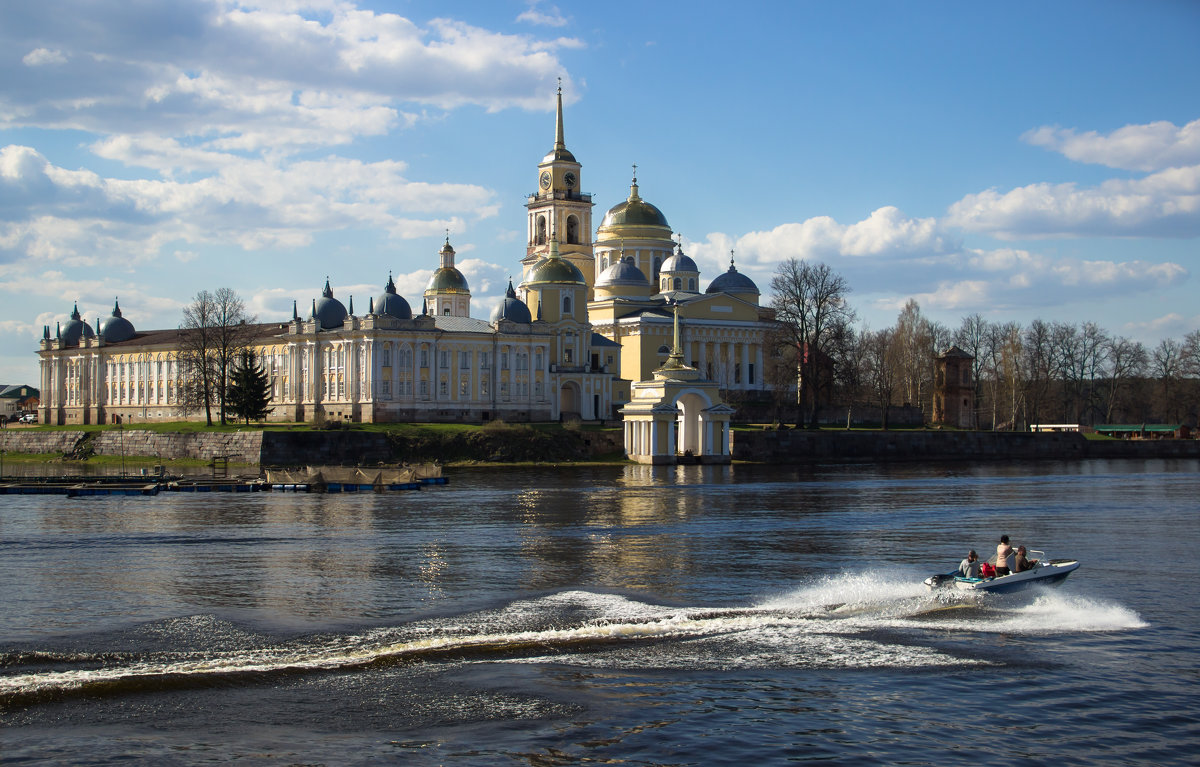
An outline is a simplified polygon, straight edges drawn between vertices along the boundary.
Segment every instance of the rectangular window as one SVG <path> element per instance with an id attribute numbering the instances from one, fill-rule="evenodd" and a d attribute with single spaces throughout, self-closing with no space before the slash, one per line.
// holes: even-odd
<path id="1" fill-rule="evenodd" d="M 448 394 L 448 382 L 444 379 L 440 381 L 439 390 L 440 394 L 444 396 Z"/>
<path id="2" fill-rule="evenodd" d="M 541 349 L 538 349 L 535 353 L 535 368 L 539 370 L 543 370 L 543 354 Z"/>
<path id="3" fill-rule="evenodd" d="M 382 394 L 384 398 L 389 399 L 391 398 L 391 381 L 386 379 L 382 381 Z"/>
<path id="4" fill-rule="evenodd" d="M 469 382 L 467 378 L 463 377 L 460 381 L 460 387 L 459 391 L 460 397 L 466 398 L 469 393 Z"/>
<path id="5" fill-rule="evenodd" d="M 441 351 L 439 355 L 439 369 L 450 369 L 450 352 L 446 351 Z"/>
<path id="6" fill-rule="evenodd" d="M 500 366 L 501 370 L 509 370 L 509 356 L 507 352 L 501 352 L 499 357 L 500 361 Z"/>
<path id="7" fill-rule="evenodd" d="M 480 392 L 482 397 L 487 398 L 489 391 L 489 381 L 485 378 L 480 380 Z"/>
<path id="8" fill-rule="evenodd" d="M 470 367 L 471 353 L 467 351 L 460 351 L 460 359 L 459 366 L 460 370 L 468 370 Z"/>
<path id="9" fill-rule="evenodd" d="M 734 383 L 741 383 L 741 363 L 734 363 Z"/>
<path id="10" fill-rule="evenodd" d="M 429 359 L 428 357 L 429 353 L 428 349 L 420 349 L 420 367 L 423 369 L 427 369 L 429 366 Z"/>
<path id="11" fill-rule="evenodd" d="M 429 388 L 427 380 L 421 380 L 420 385 L 420 393 L 423 398 L 428 398 L 429 394 Z"/>
<path id="12" fill-rule="evenodd" d="M 754 363 L 748 363 L 747 384 L 755 384 L 755 368 Z"/>
<path id="13" fill-rule="evenodd" d="M 488 352 L 479 352 L 480 362 L 480 368 L 483 370 L 490 370 L 490 356 Z"/>
<path id="14" fill-rule="evenodd" d="M 565 348 L 563 351 L 564 361 L 567 364 L 573 364 L 573 349 L 569 348 Z"/>

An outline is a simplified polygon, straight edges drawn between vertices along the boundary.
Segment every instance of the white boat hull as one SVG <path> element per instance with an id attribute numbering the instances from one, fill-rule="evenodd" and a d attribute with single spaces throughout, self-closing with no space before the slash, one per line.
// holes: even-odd
<path id="1" fill-rule="evenodd" d="M 1009 593 L 1022 590 L 1035 585 L 1058 585 L 1080 566 L 1078 560 L 1053 560 L 1036 565 L 1033 569 L 1003 576 L 987 578 L 967 578 L 955 573 L 931 576 L 924 582 L 931 588 L 952 588 L 960 590 L 996 593 Z"/>

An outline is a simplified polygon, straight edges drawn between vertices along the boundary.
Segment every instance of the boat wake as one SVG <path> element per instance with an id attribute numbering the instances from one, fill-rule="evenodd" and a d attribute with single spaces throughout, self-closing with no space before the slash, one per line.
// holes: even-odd
<path id="1" fill-rule="evenodd" d="M 1137 629 L 1146 625 L 1131 609 L 1057 592 L 1037 593 L 1029 603 L 999 607 L 971 595 L 930 594 L 920 582 L 905 582 L 880 572 L 839 575 L 745 607 L 684 607 L 657 605 L 617 594 L 570 590 L 514 602 L 496 609 L 373 629 L 362 633 L 319 636 L 283 643 L 249 637 L 212 617 L 198 616 L 145 628 L 162 644 L 193 648 L 181 651 L 109 652 L 104 654 L 31 652 L 0 654 L 0 710 L 81 695 L 101 696 L 274 680 L 300 674 L 361 672 L 408 663 L 548 663 L 594 667 L 654 669 L 837 668 L 904 668 L 986 664 L 992 661 L 940 649 L 937 641 L 922 641 L 933 627 L 939 632 L 999 632 L 1028 635 Z"/>

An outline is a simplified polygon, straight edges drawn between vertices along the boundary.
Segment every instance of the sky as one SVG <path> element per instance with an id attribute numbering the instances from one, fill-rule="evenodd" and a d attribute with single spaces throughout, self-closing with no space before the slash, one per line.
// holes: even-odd
<path id="1" fill-rule="evenodd" d="M 554 144 L 554 94 L 562 78 L 566 145 L 582 164 L 581 189 L 594 197 L 593 227 L 627 195 L 635 163 L 641 196 L 661 209 L 708 281 L 725 271 L 732 255 L 769 300 L 769 282 L 780 262 L 794 257 L 826 263 L 847 279 L 861 323 L 875 329 L 890 326 L 909 298 L 929 317 L 953 328 L 975 312 L 994 322 L 1087 321 L 1151 346 L 1200 328 L 1200 3 L 1187 0 L 1012 2 L 626 2 L 303 0 L 57 0 L 0 4 L 0 384 L 37 383 L 37 346 L 44 326 L 66 321 L 75 303 L 90 323 L 110 315 L 115 299 L 138 330 L 174 328 L 197 291 L 233 287 L 260 321 L 289 320 L 294 300 L 305 317 L 328 278 L 335 295 L 362 315 L 391 275 L 416 311 L 447 232 L 473 293 L 472 316 L 486 318 L 520 268 L 526 229 L 525 199 L 536 189 L 536 165 Z"/>

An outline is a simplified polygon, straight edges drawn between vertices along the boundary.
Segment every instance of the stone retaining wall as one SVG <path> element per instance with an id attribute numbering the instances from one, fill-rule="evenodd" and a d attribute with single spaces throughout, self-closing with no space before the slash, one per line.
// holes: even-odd
<path id="1" fill-rule="evenodd" d="M 48 431 L 17 429 L 0 430 L 0 449 L 13 453 L 57 453 L 61 454 L 71 452 L 84 435 L 84 431 Z"/>
<path id="2" fill-rule="evenodd" d="M 1076 433 L 1043 433 L 903 431 L 816 431 L 790 429 L 733 432 L 732 456 L 735 460 L 777 463 L 931 460 L 1065 460 L 1089 458 L 1200 458 L 1200 440 L 1091 441 Z M 85 441 L 96 454 L 208 460 L 221 454 L 236 462 L 271 466 L 328 465 L 373 465 L 384 463 L 428 461 L 431 455 L 401 455 L 385 434 L 379 432 L 265 431 L 249 430 L 231 433 L 165 433 L 129 429 L 99 432 L 16 430 L 0 430 L 0 449 L 10 452 L 67 454 Z M 622 432 L 582 432 L 583 452 L 598 455 L 620 451 Z M 475 460 L 493 460 L 493 456 L 481 455 Z M 557 456 L 547 455 L 544 460 L 555 460 Z"/>
<path id="3" fill-rule="evenodd" d="M 1200 440 L 1092 441 L 1077 433 L 975 432 L 940 431 L 880 432 L 785 430 L 765 430 L 761 432 L 737 431 L 733 438 L 733 459 L 771 463 L 802 463 L 862 461 L 949 460 L 1068 460 L 1088 458 L 1200 458 Z"/>
<path id="4" fill-rule="evenodd" d="M 256 464 L 260 462 L 264 432 L 255 430 L 232 433 L 164 433 L 142 430 L 127 429 L 99 432 L 91 443 L 96 454 L 156 457 L 164 459 L 189 459 L 210 460 L 217 456 L 226 456 L 233 462 Z"/>
<path id="5" fill-rule="evenodd" d="M 267 466 L 332 465 L 372 465 L 395 462 L 390 442 L 383 433 L 375 432 L 298 431 L 294 432 L 263 432 L 259 462 Z M 424 459 L 418 457 L 400 459 L 418 463 Z"/>

